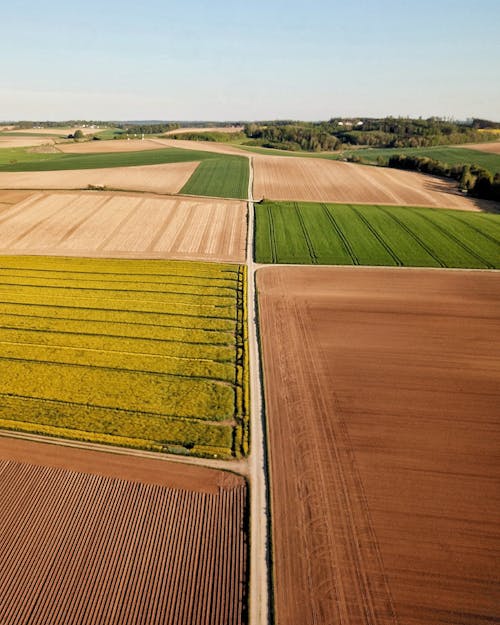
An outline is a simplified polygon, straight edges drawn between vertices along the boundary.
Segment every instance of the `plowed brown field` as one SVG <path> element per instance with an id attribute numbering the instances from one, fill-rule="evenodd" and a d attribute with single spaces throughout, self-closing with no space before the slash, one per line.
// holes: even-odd
<path id="1" fill-rule="evenodd" d="M 105 186 L 114 189 L 143 191 L 161 193 L 178 193 L 189 179 L 200 162 L 186 162 L 144 166 L 137 166 L 95 169 L 48 171 L 22 172 L 0 172 L 0 189 L 86 189 L 89 185 L 98 186 Z"/>
<path id="2" fill-rule="evenodd" d="M 20 148 L 37 146 L 54 143 L 53 139 L 49 137 L 44 138 L 34 137 L 27 137 L 5 136 L 0 136 L 0 148 Z"/>
<path id="3" fill-rule="evenodd" d="M 258 199 L 295 200 L 326 202 L 382 204 L 420 206 L 434 206 L 475 210 L 478 205 L 477 201 L 465 197 L 457 192 L 455 186 L 450 182 L 422 174 L 386 168 L 370 166 L 320 159 L 292 157 L 258 156 L 253 159 L 254 167 L 254 197 Z"/>
<path id="4" fill-rule="evenodd" d="M 213 142 L 170 139 L 159 139 L 161 138 L 152 140 L 162 147 L 173 147 L 191 150 L 212 152 L 224 154 L 229 154 L 249 157 L 251 155 L 246 151 L 224 143 Z"/>
<path id="5" fill-rule="evenodd" d="M 141 151 L 155 149 L 161 149 L 165 147 L 151 140 L 112 140 L 90 141 L 79 143 L 61 143 L 56 146 L 61 151 L 67 153 L 110 153 L 134 151 Z"/>
<path id="6" fill-rule="evenodd" d="M 270 457 L 276 625 L 302 624 L 331 625 L 485 625 L 500 621 L 500 582 L 498 514 L 500 500 L 498 448 L 500 429 L 500 273 L 437 270 L 286 267 L 261 269 L 257 272 Z"/>
<path id="7" fill-rule="evenodd" d="M 141 258 L 168 258 L 244 262 L 246 239 L 246 207 L 243 202 L 149 197 L 140 195 L 84 192 L 80 193 L 35 193 L 16 204 L 0 208 L 0 254 L 38 254 Z"/>
<path id="8" fill-rule="evenodd" d="M 131 624 L 238 625 L 245 622 L 246 548 L 245 524 L 246 488 L 242 478 L 203 468 L 137 458 L 116 460 L 112 454 L 83 451 L 0 438 L 0 496 L 2 504 L 0 519 L 0 623 L 46 625 L 53 623 L 123 625 Z M 185 474 L 181 488 L 176 484 L 180 466 Z"/>
<path id="9" fill-rule="evenodd" d="M 473 149 L 484 152 L 496 154 L 500 154 L 500 142 L 488 142 L 490 143 L 468 144 L 464 144 L 456 147 L 462 147 L 466 149 Z"/>

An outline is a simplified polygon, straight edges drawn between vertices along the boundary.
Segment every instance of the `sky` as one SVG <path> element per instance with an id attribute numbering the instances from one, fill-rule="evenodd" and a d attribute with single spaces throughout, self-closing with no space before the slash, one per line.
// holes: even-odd
<path id="1" fill-rule="evenodd" d="M 221 121 L 287 119 L 317 120 L 340 116 L 437 116 L 461 119 L 480 117 L 500 121 L 500 0 L 251 0 L 142 0 L 18 0 L 0 5 L 0 120 L 53 120 L 76 119 L 120 120 L 204 120 Z"/>

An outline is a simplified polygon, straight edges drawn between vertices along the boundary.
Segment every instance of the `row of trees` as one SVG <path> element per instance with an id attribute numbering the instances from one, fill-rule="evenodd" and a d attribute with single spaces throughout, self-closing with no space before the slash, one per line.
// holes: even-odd
<path id="1" fill-rule="evenodd" d="M 456 165 L 452 166 L 437 160 L 426 157 L 422 157 L 410 155 L 392 155 L 387 162 L 388 166 L 400 169 L 411 170 L 438 176 L 450 178 L 457 180 L 461 189 L 474 197 L 496 201 L 500 201 L 500 173 L 494 175 L 489 171 L 484 168 L 473 165 Z"/>

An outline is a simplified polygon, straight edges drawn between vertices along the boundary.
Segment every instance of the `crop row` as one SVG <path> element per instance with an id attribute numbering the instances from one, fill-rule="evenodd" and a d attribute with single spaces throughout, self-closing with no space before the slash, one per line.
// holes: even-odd
<path id="1" fill-rule="evenodd" d="M 256 206 L 256 258 L 258 262 L 322 264 L 358 264 L 363 265 L 492 268 L 500 267 L 500 217 L 496 215 L 484 215 L 451 210 L 405 207 L 278 202 L 265 202 Z"/>
<path id="2" fill-rule="evenodd" d="M 64 434 L 81 439 L 110 442 L 109 437 L 121 437 L 122 444 L 151 448 L 168 446 L 183 453 L 227 455 L 244 453 L 249 444 L 243 445 L 248 419 L 246 345 L 244 330 L 244 303 L 245 273 L 243 267 L 229 266 L 234 288 L 215 288 L 222 296 L 209 294 L 197 284 L 189 294 L 161 290 L 155 280 L 153 294 L 142 288 L 141 276 L 130 285 L 138 291 L 106 289 L 95 278 L 96 262 L 78 259 L 82 277 L 79 283 L 76 273 L 71 273 L 71 288 L 60 286 L 60 268 L 73 267 L 72 259 L 55 259 L 50 262 L 50 277 L 37 274 L 31 267 L 29 276 L 4 276 L 0 288 L 0 418 L 26 431 L 42 431 L 57 436 Z M 106 261 L 99 261 L 103 270 L 103 284 L 109 284 Z M 11 262 L 16 271 L 26 263 L 23 257 Z M 150 275 L 156 266 L 155 260 L 149 266 L 141 265 Z M 91 281 L 87 280 L 90 267 L 94 273 Z M 121 264 L 116 261 L 110 261 L 115 268 Z M 162 262 L 165 272 L 169 265 Z"/>

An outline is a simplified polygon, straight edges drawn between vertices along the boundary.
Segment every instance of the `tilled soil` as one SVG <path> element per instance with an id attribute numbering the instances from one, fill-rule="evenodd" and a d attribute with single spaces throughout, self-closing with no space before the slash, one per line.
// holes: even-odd
<path id="1" fill-rule="evenodd" d="M 314 623 L 328 625 L 473 625 L 497 622 L 500 618 L 500 585 L 498 511 L 500 501 L 498 447 L 500 428 L 500 285 L 498 273 L 439 270 L 275 267 L 257 271 L 270 465 L 276 624 Z"/>

